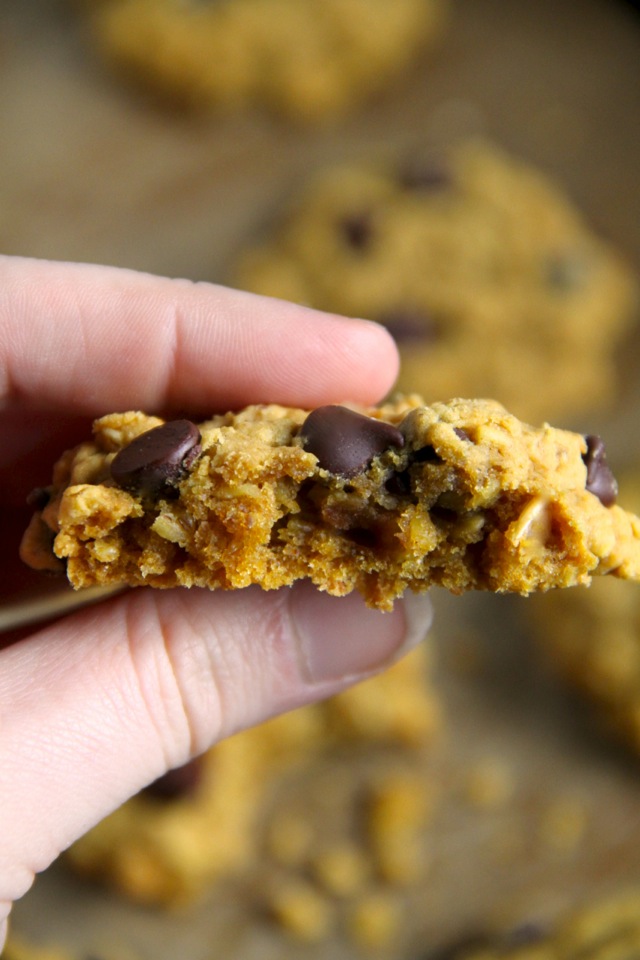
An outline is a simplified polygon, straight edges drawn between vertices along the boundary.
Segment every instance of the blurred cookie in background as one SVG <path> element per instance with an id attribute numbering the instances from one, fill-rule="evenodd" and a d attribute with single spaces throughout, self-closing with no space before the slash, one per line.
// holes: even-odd
<path id="1" fill-rule="evenodd" d="M 320 170 L 280 215 L 267 238 L 241 254 L 229 272 L 231 284 L 341 314 L 378 320 L 388 327 L 399 345 L 402 363 L 398 389 L 422 394 L 427 402 L 458 396 L 493 397 L 524 420 L 567 419 L 586 410 L 601 410 L 615 402 L 621 389 L 615 351 L 633 327 L 638 298 L 638 281 L 621 256 L 593 232 L 563 190 L 542 173 L 491 144 L 473 140 L 421 158 L 355 164 Z"/>
<path id="2" fill-rule="evenodd" d="M 2 953 L 3 960 L 73 960 L 70 954 L 60 949 L 35 946 L 28 944 L 21 939 L 15 939 L 10 935 Z"/>
<path id="3" fill-rule="evenodd" d="M 128 950 L 108 948 L 106 951 L 100 950 L 88 953 L 84 950 L 79 952 L 65 949 L 55 946 L 47 946 L 37 945 L 20 937 L 10 934 L 2 954 L 3 960 L 137 960 Z"/>
<path id="4" fill-rule="evenodd" d="M 445 26 L 447 0 L 269 0 L 102 0 L 86 5 L 96 45 L 104 59 L 125 76 L 141 84 L 158 97 L 183 107 L 232 109 L 254 105 L 264 106 L 289 119 L 305 123 L 341 117 L 362 101 L 379 92 L 438 41 Z"/>
<path id="5" fill-rule="evenodd" d="M 459 944 L 446 948 L 418 954 L 416 960 L 504 960 L 597 960 L 636 960 L 640 955 L 640 891 L 636 889 L 625 889 L 564 913 L 556 922 L 550 925 L 541 924 L 535 920 L 523 923 L 501 936 L 488 934 L 472 934 L 462 938 Z"/>
<path id="6" fill-rule="evenodd" d="M 313 821 L 313 811 L 306 806 L 278 832 L 278 812 L 266 816 L 266 804 L 278 782 L 303 764 L 308 772 L 315 762 L 331 770 L 332 758 L 347 751 L 350 758 L 346 771 L 349 793 L 357 792 L 363 759 L 380 749 L 376 777 L 384 776 L 388 762 L 398 763 L 398 754 L 415 759 L 436 741 L 442 718 L 439 698 L 431 685 L 430 647 L 426 643 L 384 673 L 321 703 L 301 708 L 220 742 L 205 755 L 160 779 L 113 813 L 82 838 L 66 854 L 68 864 L 78 872 L 106 883 L 133 901 L 172 907 L 198 899 L 218 880 L 238 875 L 251 876 L 260 858 L 264 832 L 277 859 L 291 860 L 303 855 L 301 843 L 313 835 L 316 854 L 324 825 Z M 432 787 L 427 778 L 422 789 L 430 797 Z"/>

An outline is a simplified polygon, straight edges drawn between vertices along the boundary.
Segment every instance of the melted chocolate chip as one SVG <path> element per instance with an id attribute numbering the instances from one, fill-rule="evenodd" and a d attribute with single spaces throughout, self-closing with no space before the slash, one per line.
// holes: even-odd
<path id="1" fill-rule="evenodd" d="M 336 475 L 352 477 L 364 471 L 373 458 L 391 446 L 400 447 L 404 446 L 404 438 L 401 432 L 392 424 L 365 416 L 341 406 L 330 405 L 318 408 L 310 413 L 302 425 L 301 432 L 304 448 L 316 456 L 321 467 Z"/>
<path id="2" fill-rule="evenodd" d="M 195 758 L 183 766 L 170 770 L 143 790 L 144 795 L 160 801 L 171 801 L 191 795 L 197 790 L 202 778 L 202 763 L 201 758 Z"/>
<path id="3" fill-rule="evenodd" d="M 615 503 L 618 491 L 617 482 L 606 460 L 605 445 L 599 436 L 589 435 L 584 438 L 587 445 L 587 451 L 583 456 L 587 471 L 586 489 L 597 497 L 605 507 L 611 506 Z"/>
<path id="4" fill-rule="evenodd" d="M 167 487 L 175 486 L 184 476 L 201 451 L 199 430 L 190 420 L 176 420 L 167 422 L 140 435 L 118 453 L 110 464 L 111 476 L 119 486 L 136 493 L 156 496 L 164 492 Z"/>
<path id="5" fill-rule="evenodd" d="M 386 327 L 398 343 L 409 343 L 419 341 L 427 343 L 432 343 L 439 339 L 442 331 L 440 325 L 425 311 L 416 308 L 400 307 L 382 313 L 375 318 Z"/>
<path id="6" fill-rule="evenodd" d="M 367 248 L 373 235 L 373 228 L 372 215 L 368 210 L 347 215 L 339 221 L 339 227 L 342 234 L 349 247 L 359 251 Z"/>

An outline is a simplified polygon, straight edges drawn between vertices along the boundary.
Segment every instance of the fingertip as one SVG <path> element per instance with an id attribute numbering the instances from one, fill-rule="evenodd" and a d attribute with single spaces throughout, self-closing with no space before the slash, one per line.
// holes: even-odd
<path id="1" fill-rule="evenodd" d="M 371 320 L 361 318 L 357 318 L 353 321 L 358 325 L 358 335 L 365 342 L 371 359 L 372 379 L 369 383 L 371 390 L 371 396 L 367 398 L 367 402 L 376 403 L 392 389 L 398 377 L 400 366 L 400 359 L 397 344 L 393 337 L 387 328 L 381 324 Z"/>
<path id="2" fill-rule="evenodd" d="M 369 319 L 345 316 L 302 304 L 242 291 L 231 291 L 223 289 L 232 308 L 228 317 L 236 333 L 247 324 L 254 331 L 247 350 L 236 340 L 236 349 L 245 371 L 257 368 L 262 372 L 252 380 L 253 391 L 250 402 L 273 402 L 308 408 L 329 403 L 352 402 L 367 405 L 378 403 L 390 391 L 397 378 L 400 364 L 397 346 L 389 331 L 382 325 Z M 236 370 L 235 381 L 243 381 L 241 367 Z M 264 390 L 264 381 L 268 379 L 268 389 Z"/>
<path id="3" fill-rule="evenodd" d="M 291 371 L 296 396 L 305 398 L 306 402 L 299 405 L 313 406 L 326 403 L 349 401 L 369 405 L 377 403 L 389 393 L 397 379 L 400 363 L 397 345 L 388 330 L 382 325 L 369 319 L 349 317 L 302 308 L 306 311 L 304 333 L 308 347 L 307 357 L 311 360 L 296 371 L 302 374 L 307 382 L 296 383 L 296 372 Z M 317 359 L 313 363 L 309 350 L 317 350 Z M 313 369 L 314 375 L 309 379 L 309 369 Z"/>

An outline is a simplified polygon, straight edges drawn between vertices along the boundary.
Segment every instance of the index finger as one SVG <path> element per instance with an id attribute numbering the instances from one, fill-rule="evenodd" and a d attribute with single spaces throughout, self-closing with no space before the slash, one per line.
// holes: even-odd
<path id="1" fill-rule="evenodd" d="M 18 405 L 44 407 L 89 415 L 132 408 L 154 411 L 178 408 L 206 412 L 265 401 L 307 407 L 337 401 L 376 402 L 392 385 L 397 372 L 397 353 L 389 333 L 374 323 L 322 313 L 303 306 L 233 290 L 210 283 L 164 278 L 119 268 L 35 260 L 0 256 L 0 397 L 5 408 Z"/>

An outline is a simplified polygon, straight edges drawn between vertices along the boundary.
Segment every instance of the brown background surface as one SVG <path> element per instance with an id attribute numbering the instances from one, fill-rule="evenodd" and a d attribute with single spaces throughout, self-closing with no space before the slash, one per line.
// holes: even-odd
<path id="1" fill-rule="evenodd" d="M 451 29 L 438 55 L 339 127 L 320 130 L 289 129 L 263 115 L 194 120 L 164 113 L 116 82 L 92 57 L 71 7 L 39 0 L 4 0 L 0 12 L 0 248 L 4 253 L 108 263 L 197 279 L 223 279 L 229 258 L 266 223 L 279 202 L 311 168 L 328 161 L 417 147 L 428 138 L 484 133 L 558 177 L 600 231 L 616 243 L 640 270 L 640 24 L 629 7 L 608 0 L 539 0 L 534 5 L 498 0 L 456 0 Z M 401 955 L 409 957 L 495 920 L 552 916 L 562 906 L 640 879 L 640 772 L 638 765 L 597 737 L 589 716 L 565 694 L 533 653 L 527 631 L 526 602 L 494 597 L 438 598 L 439 671 L 447 715 L 447 735 L 428 764 L 448 800 L 439 810 L 432 843 L 433 866 L 427 886 L 413 893 L 415 928 L 407 932 Z M 343 942 L 302 949 L 251 918 L 250 897 L 241 884 L 231 884 L 185 915 L 170 918 L 129 906 L 69 877 L 59 863 L 44 874 L 15 910 L 15 928 L 34 937 L 97 950 L 109 941 L 133 945 L 145 960 L 276 957 L 343 958 L 354 954 Z M 485 757 L 501 757 L 513 772 L 515 801 L 499 812 L 481 815 L 460 801 L 460 786 L 470 765 Z M 625 372 L 629 387 L 624 405 L 611 419 L 587 426 L 604 434 L 615 463 L 628 460 L 638 443 L 634 354 Z M 554 799 L 570 798 L 586 812 L 584 840 L 567 853 L 541 841 L 539 828 Z M 23 613 L 33 586 L 6 584 L 0 592 L 0 625 Z M 484 668 L 471 673 L 450 667 L 473 639 Z M 311 789 L 301 773 L 296 789 Z"/>

